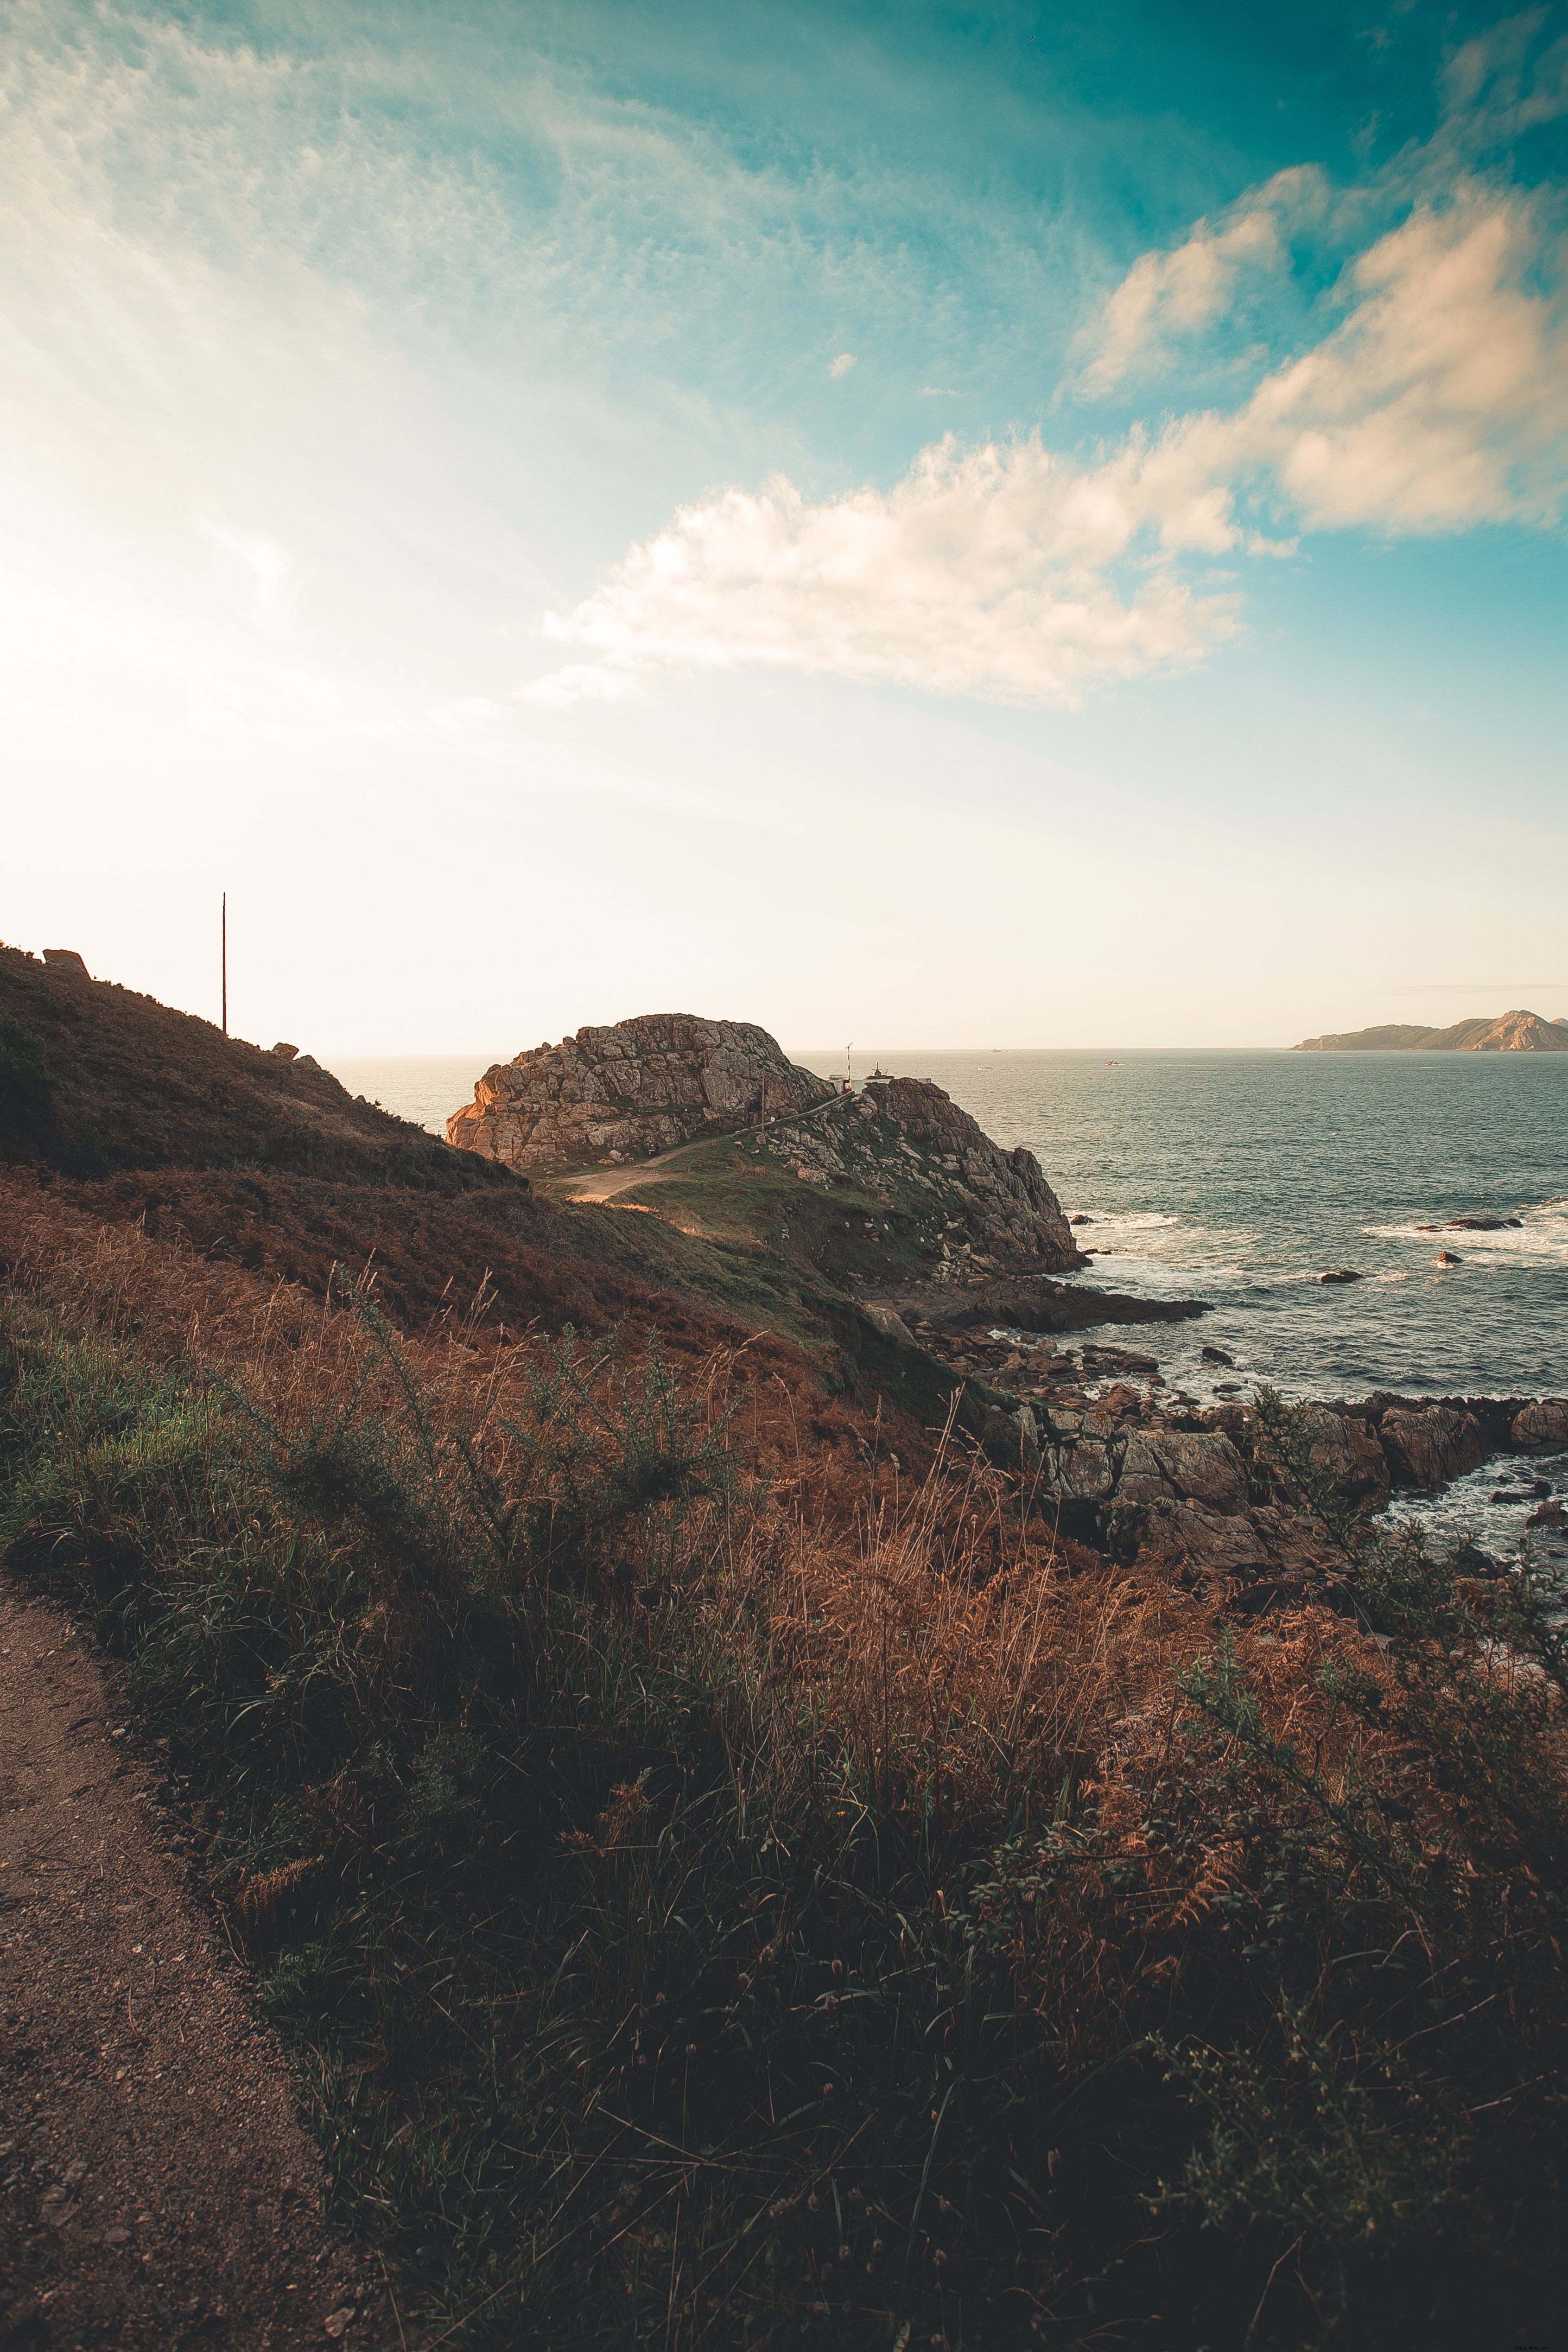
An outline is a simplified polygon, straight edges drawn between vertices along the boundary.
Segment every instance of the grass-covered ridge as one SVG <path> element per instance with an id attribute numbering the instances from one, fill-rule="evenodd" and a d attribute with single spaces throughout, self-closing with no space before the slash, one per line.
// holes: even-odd
<path id="1" fill-rule="evenodd" d="M 0 1329 L 0 1464 L 6 1558 L 126 1660 L 130 1706 L 190 1797 L 216 1892 L 304 2068 L 347 2223 L 373 2232 L 433 2336 L 474 2347 L 1166 2343 L 1228 2347 L 1479 2339 L 1560 2305 L 1567 1869 L 1560 1637 L 1528 1590 L 1473 1588 L 1416 1549 L 1379 1553 L 1326 1491 L 1381 1643 L 1313 1611 L 1231 1631 L 1207 1601 L 1055 1543 L 1018 1481 L 951 1448 L 919 1482 L 878 1451 L 828 1475 L 804 1444 L 759 1477 L 745 1352 L 678 1379 L 647 1337 L 472 1352 L 462 1331 L 405 1343 L 351 1293 L 324 1309 L 119 1232 L 82 1277 L 59 1269 L 12 1285 Z M 1309 1455 L 1289 1415 L 1267 1409 L 1251 1465 L 1260 1492 L 1308 1493 Z"/>

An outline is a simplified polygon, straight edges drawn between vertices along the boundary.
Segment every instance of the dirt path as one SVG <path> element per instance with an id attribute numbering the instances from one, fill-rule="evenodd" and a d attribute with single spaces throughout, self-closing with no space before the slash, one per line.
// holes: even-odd
<path id="1" fill-rule="evenodd" d="M 577 1202 L 602 1202 L 629 1189 L 661 1181 L 675 1162 L 723 1138 L 711 1135 L 698 1138 L 640 1162 L 632 1162 L 570 1180 L 565 1196 Z M 770 1129 L 781 1131 L 821 1116 L 850 1097 L 835 1096 L 806 1111 L 769 1122 Z M 759 1126 L 732 1131 L 732 1139 L 737 1141 L 763 1131 Z"/>
<path id="2" fill-rule="evenodd" d="M 0 1577 L 0 2348 L 11 2352 L 67 2352 L 67 2347 L 265 2347 L 273 2352 L 343 2341 L 352 2352 L 391 2352 L 402 2336 L 378 2263 L 325 2233 L 320 2156 L 297 2116 L 289 2070 L 275 2041 L 258 2023 L 246 1980 L 177 1851 L 178 1830 L 156 1801 L 157 1770 L 117 1737 L 111 1683 L 62 1619 Z"/>

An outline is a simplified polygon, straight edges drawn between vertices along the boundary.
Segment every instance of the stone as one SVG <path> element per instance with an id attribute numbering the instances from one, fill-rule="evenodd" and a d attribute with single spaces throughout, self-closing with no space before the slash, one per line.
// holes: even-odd
<path id="1" fill-rule="evenodd" d="M 790 1117 L 836 1097 L 835 1087 L 788 1061 L 774 1038 L 756 1024 L 680 1014 L 654 1014 L 583 1029 L 557 1044 L 520 1053 L 511 1063 L 493 1066 L 476 1085 L 475 1098 L 447 1121 L 447 1141 L 520 1171 L 593 1159 L 616 1151 L 643 1157 L 705 1136 L 729 1133 L 758 1121 L 766 1104 L 768 1118 Z"/>
<path id="2" fill-rule="evenodd" d="M 1222 1348 L 1210 1344 L 1205 1344 L 1200 1350 L 1202 1360 L 1218 1365 L 1233 1368 L 1235 1360 L 1231 1355 Z"/>
<path id="3" fill-rule="evenodd" d="M 863 1317 L 882 1337 L 913 1347 L 916 1343 L 913 1334 L 899 1315 L 891 1309 L 868 1302 L 860 1310 Z"/>
<path id="4" fill-rule="evenodd" d="M 1389 1409 L 1382 1414 L 1379 1433 L 1395 1478 L 1400 1484 L 1436 1490 L 1485 1460 L 1489 1449 L 1482 1426 L 1473 1414 L 1435 1405 L 1414 1409 Z"/>
<path id="5" fill-rule="evenodd" d="M 299 1050 L 295 1045 L 279 1041 L 270 1051 L 274 1056 L 285 1062 L 292 1062 L 298 1057 Z"/>
<path id="6" fill-rule="evenodd" d="M 1249 1578 L 1268 1571 L 1272 1565 L 1267 1547 L 1247 1516 L 1222 1516 L 1191 1500 L 1154 1507 L 1146 1524 L 1137 1556 L 1137 1564 L 1184 1568 L 1214 1578 Z"/>
<path id="7" fill-rule="evenodd" d="M 1437 1255 L 1433 1263 L 1440 1266 L 1454 1266 L 1462 1263 L 1460 1256 L 1454 1252 L 1445 1249 Z"/>
<path id="8" fill-rule="evenodd" d="M 1194 1433 L 1160 1430 L 1134 1433 L 1128 1441 L 1117 1489 L 1118 1502 L 1154 1503 L 1176 1496 L 1222 1512 L 1239 1509 L 1247 1498 L 1247 1467 L 1231 1438 L 1222 1431 Z"/>
<path id="9" fill-rule="evenodd" d="M 1524 1408 L 1515 1418 L 1511 1425 L 1511 1437 L 1512 1444 L 1521 1450 L 1533 1452 L 1568 1449 L 1568 1400 L 1549 1397 L 1536 1401 Z"/>
<path id="10" fill-rule="evenodd" d="M 83 978 L 91 978 L 83 959 L 78 952 L 71 950 L 56 948 L 43 950 L 43 960 L 46 966 L 64 971 Z"/>
<path id="11" fill-rule="evenodd" d="M 1380 1506 L 1387 1500 L 1392 1483 L 1386 1455 L 1375 1430 L 1364 1420 L 1319 1405 L 1308 1405 L 1301 1413 L 1310 1438 L 1310 1458 L 1313 1467 L 1331 1475 L 1338 1487 L 1354 1501 L 1372 1500 Z"/>
<path id="12" fill-rule="evenodd" d="M 1321 1285 L 1342 1285 L 1358 1281 L 1363 1278 L 1358 1271 L 1352 1269 L 1337 1269 L 1321 1274 L 1317 1278 Z"/>
<path id="13" fill-rule="evenodd" d="M 1568 1517 L 1562 1502 L 1554 1498 L 1542 1504 L 1528 1516 L 1525 1522 L 1527 1528 L 1542 1526 L 1559 1526 L 1563 1524 Z"/>
<path id="14" fill-rule="evenodd" d="M 1051 1485 L 1067 1498 L 1074 1501 L 1094 1503 L 1110 1500 L 1116 1483 L 1107 1444 L 1081 1437 L 1061 1447 L 1053 1463 Z"/>

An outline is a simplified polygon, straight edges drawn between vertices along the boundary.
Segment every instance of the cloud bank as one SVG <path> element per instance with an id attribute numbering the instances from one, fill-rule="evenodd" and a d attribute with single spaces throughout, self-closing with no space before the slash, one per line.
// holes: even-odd
<path id="1" fill-rule="evenodd" d="M 1136 259 L 1086 335 L 1082 390 L 1104 391 L 1166 364 L 1176 348 L 1232 312 L 1257 279 L 1290 268 L 1289 236 L 1385 213 L 1403 215 L 1352 256 L 1321 306 L 1315 340 L 1266 371 L 1239 406 L 1201 408 L 1132 432 L 1089 460 L 1048 449 L 1036 436 L 966 450 L 950 435 L 923 449 L 902 481 L 810 502 L 783 476 L 755 491 L 731 487 L 681 509 L 572 609 L 546 615 L 544 635 L 589 656 L 522 689 L 522 699 L 546 707 L 636 695 L 658 674 L 762 667 L 1016 702 L 1074 707 L 1097 688 L 1189 667 L 1238 633 L 1240 598 L 1213 578 L 1213 560 L 1293 552 L 1296 532 L 1355 530 L 1384 538 L 1559 521 L 1568 484 L 1568 337 L 1563 241 L 1537 200 L 1456 167 L 1445 179 L 1427 157 L 1396 186 L 1334 196 L 1314 169 L 1280 173 L 1215 227 L 1202 222 L 1178 247 Z"/>

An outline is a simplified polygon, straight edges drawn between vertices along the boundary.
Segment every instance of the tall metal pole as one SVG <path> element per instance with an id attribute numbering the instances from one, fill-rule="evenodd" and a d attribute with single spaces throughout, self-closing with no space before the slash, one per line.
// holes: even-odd
<path id="1" fill-rule="evenodd" d="M 223 1034 L 226 1038 L 228 1034 L 227 1017 L 226 954 L 226 889 L 222 896 L 221 932 L 222 994 L 222 1022 Z"/>

